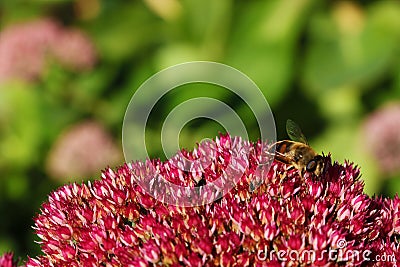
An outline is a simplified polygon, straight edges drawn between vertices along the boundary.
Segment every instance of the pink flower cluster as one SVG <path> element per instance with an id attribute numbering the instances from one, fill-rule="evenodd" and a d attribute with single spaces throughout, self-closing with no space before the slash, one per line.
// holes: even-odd
<path id="1" fill-rule="evenodd" d="M 17 261 L 15 260 L 14 259 L 13 253 L 6 253 L 0 257 L 0 267 L 17 267 Z"/>
<path id="2" fill-rule="evenodd" d="M 41 76 L 47 61 L 51 56 L 64 65 L 71 68 L 80 70 L 92 67 L 96 59 L 96 57 L 93 45 L 89 38 L 82 31 L 75 29 L 66 29 L 53 20 L 47 19 L 12 25 L 5 28 L 0 32 L 0 83 L 12 79 L 34 80 Z"/>
<path id="3" fill-rule="evenodd" d="M 49 154 L 47 161 L 47 171 L 53 178 L 65 183 L 74 177 L 77 179 L 82 179 L 82 177 L 89 176 L 99 172 L 99 171 L 107 166 L 114 165 L 122 162 L 122 155 L 111 136 L 100 123 L 93 121 L 85 121 L 74 125 L 70 128 L 65 130 L 60 136 L 53 146 Z"/>
<path id="4" fill-rule="evenodd" d="M 365 143 L 372 154 L 374 156 L 382 171 L 386 174 L 392 175 L 400 172 L 400 164 L 399 166 L 400 158 L 400 102 L 394 102 L 380 108 L 368 116 L 365 122 L 363 131 L 365 138 Z"/>
<path id="5" fill-rule="evenodd" d="M 400 260 L 399 248 L 400 222 L 399 199 L 372 198 L 363 193 L 363 183 L 359 178 L 359 170 L 351 164 L 332 163 L 329 156 L 324 158 L 326 168 L 319 178 L 307 172 L 302 178 L 295 168 L 274 161 L 270 170 L 263 163 L 263 144 L 246 142 L 224 135 L 207 145 L 213 152 L 213 159 L 207 168 L 192 167 L 187 170 L 177 169 L 184 154 L 189 160 L 205 156 L 197 150 L 181 153 L 176 157 L 164 162 L 156 160 L 126 164 L 115 170 L 108 169 L 103 172 L 102 178 L 91 183 L 65 185 L 51 194 L 35 220 L 35 230 L 40 239 L 43 255 L 28 260 L 26 267 L 43 266 L 246 266 L 396 266 L 393 260 Z M 182 184 L 195 188 L 212 182 L 231 162 L 235 149 L 247 149 L 248 163 L 241 178 L 232 190 L 212 203 L 193 207 L 166 204 L 153 198 L 138 185 L 138 179 L 154 181 L 154 169 L 166 179 L 175 184 Z M 252 192 L 250 188 L 255 188 L 254 180 L 259 187 Z M 199 173 L 202 178 L 199 183 Z"/>

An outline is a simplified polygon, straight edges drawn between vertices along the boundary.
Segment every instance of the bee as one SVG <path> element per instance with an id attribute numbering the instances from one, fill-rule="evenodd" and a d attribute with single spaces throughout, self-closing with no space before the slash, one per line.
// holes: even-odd
<path id="1" fill-rule="evenodd" d="M 286 125 L 286 130 L 288 135 L 291 140 L 287 140 L 279 141 L 275 143 L 275 159 L 280 162 L 290 165 L 294 166 L 299 171 L 302 178 L 305 172 L 312 173 L 318 176 L 323 172 L 324 166 L 323 157 L 319 155 L 309 146 L 307 141 L 299 126 L 292 120 L 288 119 Z"/>

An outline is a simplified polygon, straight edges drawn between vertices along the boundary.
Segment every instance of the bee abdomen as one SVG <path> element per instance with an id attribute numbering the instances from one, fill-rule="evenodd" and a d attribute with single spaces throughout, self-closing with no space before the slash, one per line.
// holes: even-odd
<path id="1" fill-rule="evenodd" d="M 277 153 L 278 152 L 282 154 L 285 154 L 292 150 L 291 149 L 293 145 L 293 143 L 291 142 L 283 141 L 275 143 L 277 144 L 276 145 L 275 149 Z"/>

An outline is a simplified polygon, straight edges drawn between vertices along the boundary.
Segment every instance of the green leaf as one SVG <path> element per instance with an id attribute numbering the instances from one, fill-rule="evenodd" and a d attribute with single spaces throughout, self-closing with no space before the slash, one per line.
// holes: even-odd
<path id="1" fill-rule="evenodd" d="M 360 10 L 362 12 L 361 24 L 360 28 L 351 33 L 345 32 L 340 26 L 333 16 L 328 16 L 327 11 L 315 15 L 311 21 L 310 38 L 311 41 L 306 54 L 304 66 L 304 86 L 309 93 L 314 95 L 333 88 L 349 86 L 360 86 L 360 88 L 368 88 L 370 85 L 379 81 L 391 66 L 393 62 L 398 56 L 398 43 L 400 35 L 398 30 L 400 21 L 400 8 L 398 3 L 394 1 L 387 2 L 379 1 L 371 5 L 367 12 Z M 389 17 L 384 11 L 388 11 Z"/>
<path id="2" fill-rule="evenodd" d="M 129 3 L 127 2 L 105 9 L 102 14 L 98 19 L 92 21 L 92 24 L 87 27 L 91 34 L 102 59 L 113 62 L 118 62 L 123 61 L 137 54 L 142 50 L 147 50 L 151 45 L 156 43 L 163 38 L 160 34 L 160 20 L 156 19 L 155 15 L 151 13 L 143 3 L 134 1 Z"/>
<path id="3" fill-rule="evenodd" d="M 38 160 L 37 154 L 39 153 L 39 148 L 43 141 L 43 133 L 42 129 L 44 125 L 41 114 L 42 108 L 39 94 L 34 88 L 18 84 L 10 84 L 0 90 L 0 135 L 2 142 L 0 142 L 0 167 L 10 166 L 19 167 L 25 167 L 30 166 Z"/>
<path id="4" fill-rule="evenodd" d="M 295 50 L 299 36 L 308 12 L 313 2 L 312 0 L 302 0 L 300 1 L 261 1 L 246 3 L 241 12 L 245 16 L 240 16 L 232 27 L 233 35 L 230 41 L 226 59 L 227 63 L 239 69 L 253 79 L 263 92 L 270 105 L 276 105 L 284 96 L 287 92 L 291 83 L 295 64 Z"/>

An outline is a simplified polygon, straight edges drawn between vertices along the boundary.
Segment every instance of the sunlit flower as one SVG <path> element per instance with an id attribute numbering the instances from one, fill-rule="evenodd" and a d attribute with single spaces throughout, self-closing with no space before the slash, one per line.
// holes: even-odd
<path id="1" fill-rule="evenodd" d="M 333 11 L 333 17 L 336 24 L 341 33 L 351 36 L 357 35 L 361 33 L 364 28 L 365 24 L 365 15 L 362 8 L 355 2 L 347 1 L 338 1 L 335 5 Z"/>
<path id="2" fill-rule="evenodd" d="M 151 160 L 126 164 L 115 170 L 107 169 L 102 174 L 102 178 L 91 183 L 66 185 L 51 193 L 35 220 L 35 228 L 43 254 L 36 258 L 30 258 L 26 266 L 229 266 L 361 266 L 393 266 L 393 262 L 373 262 L 378 255 L 389 255 L 400 260 L 398 239 L 400 228 L 399 197 L 391 199 L 371 198 L 363 193 L 363 183 L 359 178 L 359 170 L 351 164 L 332 163 L 329 156 L 324 158 L 326 168 L 319 178 L 307 172 L 302 178 L 296 169 L 274 161 L 269 171 L 264 163 L 261 143 L 254 144 L 224 135 L 212 142 L 208 142 L 191 152 L 184 151 L 166 162 Z M 231 163 L 234 149 L 247 149 L 248 163 L 240 180 L 231 191 L 212 203 L 193 207 L 185 207 L 165 204 L 147 194 L 138 184 L 138 180 L 150 182 L 159 174 L 169 181 L 194 188 L 199 186 L 199 173 L 202 177 L 202 184 L 210 184 Z M 200 159 L 205 157 L 212 160 L 208 166 L 191 167 L 184 171 L 177 169 L 184 154 L 187 159 Z M 249 189 L 255 180 L 264 182 L 252 193 Z M 166 190 L 153 185 L 154 190 Z M 211 149 L 214 153 L 205 153 Z M 242 144 L 233 146 L 234 142 Z"/>
<path id="3" fill-rule="evenodd" d="M 88 37 L 81 30 L 70 30 L 63 27 L 53 20 L 47 19 L 46 19 L 11 25 L 5 28 L 0 33 L 0 83 L 6 81 L 13 79 L 33 80 L 38 78 L 43 73 L 48 59 L 53 58 L 68 67 L 80 70 L 90 68 L 96 60 L 94 48 Z"/>
<path id="4" fill-rule="evenodd" d="M 109 133 L 98 123 L 91 121 L 86 121 L 73 126 L 64 132 L 55 143 L 49 154 L 47 162 L 47 169 L 49 174 L 56 179 L 63 181 L 68 181 L 74 177 L 81 179 L 85 176 L 93 175 L 100 170 L 113 165 L 121 161 L 122 156 L 118 148 Z"/>
<path id="5" fill-rule="evenodd" d="M 385 106 L 368 116 L 366 122 L 365 120 L 364 128 L 366 147 L 370 149 L 373 155 L 380 166 L 382 171 L 390 174 L 395 173 L 400 171 L 400 103 L 392 103 L 392 104 Z"/>

